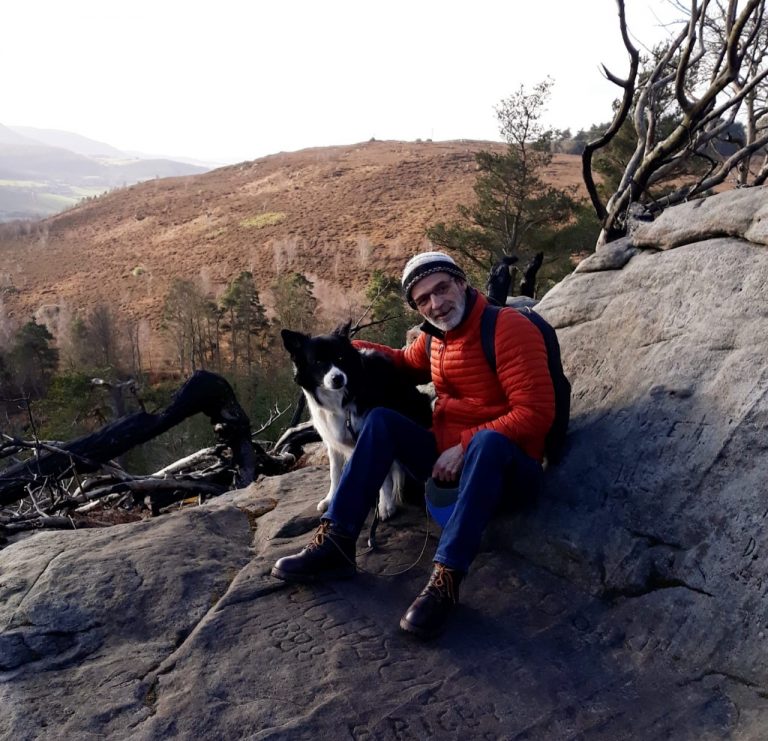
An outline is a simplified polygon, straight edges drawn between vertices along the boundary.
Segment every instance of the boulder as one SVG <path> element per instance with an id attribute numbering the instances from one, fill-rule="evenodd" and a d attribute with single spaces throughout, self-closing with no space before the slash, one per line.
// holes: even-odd
<path id="1" fill-rule="evenodd" d="M 377 550 L 359 556 L 361 571 L 355 580 L 314 586 L 288 586 L 268 576 L 273 560 L 303 546 L 317 522 L 316 503 L 328 489 L 326 467 L 307 467 L 228 494 L 197 508 L 110 529 L 38 534 L 0 551 L 0 736 L 11 738 L 313 738 L 590 738 L 761 739 L 768 724 L 766 583 L 764 426 L 768 417 L 768 311 L 762 295 L 768 276 L 768 252 L 760 238 L 768 189 L 753 188 L 670 209 L 655 223 L 638 225 L 628 239 L 555 287 L 536 307 L 558 330 L 565 368 L 573 384 L 572 421 L 565 458 L 547 472 L 546 491 L 532 507 L 494 522 L 462 591 L 462 602 L 446 634 L 434 644 L 420 644 L 398 631 L 398 619 L 425 581 L 438 535 L 420 507 L 412 504 L 379 529 Z M 719 212 L 717 221 L 695 216 Z"/>
<path id="2" fill-rule="evenodd" d="M 637 223 L 630 232 L 634 246 L 658 249 L 669 249 L 707 239 L 726 236 L 743 239 L 759 245 L 768 246 L 768 186 L 734 189 L 706 199 L 695 199 L 665 211 L 654 221 Z"/>

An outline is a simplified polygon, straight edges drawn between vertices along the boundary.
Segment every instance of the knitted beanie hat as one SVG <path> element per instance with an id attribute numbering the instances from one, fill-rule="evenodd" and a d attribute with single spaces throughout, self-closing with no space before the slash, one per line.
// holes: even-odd
<path id="1" fill-rule="evenodd" d="M 441 252 L 434 251 L 419 254 L 412 257 L 406 264 L 402 278 L 402 289 L 410 306 L 415 309 L 416 307 L 411 297 L 411 290 L 418 281 L 432 273 L 443 272 L 466 282 L 466 276 L 464 272 L 449 255 Z"/>

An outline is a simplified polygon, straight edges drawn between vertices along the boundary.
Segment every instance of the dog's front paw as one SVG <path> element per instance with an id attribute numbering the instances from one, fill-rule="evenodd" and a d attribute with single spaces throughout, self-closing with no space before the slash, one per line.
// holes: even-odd
<path id="1" fill-rule="evenodd" d="M 378 510 L 379 518 L 383 521 L 388 519 L 394 515 L 397 509 L 397 504 L 393 501 L 380 497 L 378 505 Z"/>
<path id="2" fill-rule="evenodd" d="M 317 504 L 317 509 L 320 513 L 327 511 L 330 504 L 331 499 L 331 495 L 328 495 Z"/>

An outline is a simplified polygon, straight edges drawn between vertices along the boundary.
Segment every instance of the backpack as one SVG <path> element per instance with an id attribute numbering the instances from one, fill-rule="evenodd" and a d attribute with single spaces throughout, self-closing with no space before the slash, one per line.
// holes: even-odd
<path id="1" fill-rule="evenodd" d="M 543 317 L 528 307 L 516 309 L 509 307 L 523 315 L 539 329 L 545 342 L 549 371 L 553 384 L 555 400 L 555 418 L 545 440 L 545 455 L 550 465 L 557 463 L 562 456 L 570 414 L 571 385 L 564 373 L 561 360 L 561 351 L 555 330 Z M 495 330 L 499 314 L 505 308 L 489 304 L 484 309 L 481 318 L 481 343 L 485 357 L 492 371 L 496 373 Z M 426 350 L 427 358 L 431 363 L 431 335 L 427 334 L 426 341 Z"/>

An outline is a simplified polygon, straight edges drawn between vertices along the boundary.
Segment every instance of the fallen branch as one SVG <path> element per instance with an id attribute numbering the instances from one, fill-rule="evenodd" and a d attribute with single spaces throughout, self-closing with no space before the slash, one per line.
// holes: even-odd
<path id="1" fill-rule="evenodd" d="M 33 453 L 27 460 L 19 461 L 0 472 L 0 537 L 28 530 L 41 529 L 107 526 L 111 523 L 87 517 L 85 513 L 111 502 L 115 508 L 147 507 L 154 516 L 171 504 L 194 497 L 199 502 L 252 482 L 257 474 L 274 475 L 291 470 L 306 441 L 319 438 L 311 425 L 304 425 L 302 431 L 282 435 L 281 445 L 269 453 L 253 439 L 249 420 L 226 380 L 210 372 L 198 371 L 181 387 L 165 410 L 152 414 L 142 411 L 119 419 L 96 432 L 68 442 L 40 441 L 36 429 L 33 442 L 0 435 L 0 458 L 16 456 L 27 451 Z M 147 476 L 134 476 L 110 462 L 136 446 L 154 438 L 197 412 L 209 417 L 220 443 L 191 454 Z M 287 411 L 275 407 L 270 416 L 270 423 Z M 69 514 L 79 514 L 77 523 Z"/>
<path id="2" fill-rule="evenodd" d="M 58 477 L 72 471 L 82 474 L 100 470 L 113 459 L 165 432 L 196 413 L 202 413 L 209 417 L 219 435 L 232 451 L 233 461 L 237 486 L 244 486 L 254 480 L 257 461 L 263 461 L 265 453 L 255 451 L 250 439 L 250 421 L 240 406 L 229 383 L 218 375 L 205 371 L 197 371 L 175 395 L 170 405 L 159 414 L 139 412 L 116 421 L 91 434 L 67 443 L 60 448 L 39 444 L 40 453 L 37 457 L 5 469 L 0 476 L 0 505 L 10 503 L 27 496 L 29 487 L 37 486 L 48 477 Z"/>
<path id="3" fill-rule="evenodd" d="M 310 420 L 290 428 L 284 432 L 275 444 L 272 450 L 273 455 L 289 454 L 296 458 L 302 454 L 304 446 L 308 444 L 321 441 L 321 438 Z"/>
<path id="4" fill-rule="evenodd" d="M 42 515 L 35 518 L 26 519 L 6 524 L 0 523 L 0 534 L 6 534 L 8 535 L 24 531 L 38 529 L 76 529 L 75 525 L 71 518 L 63 516 L 50 516 Z"/>

